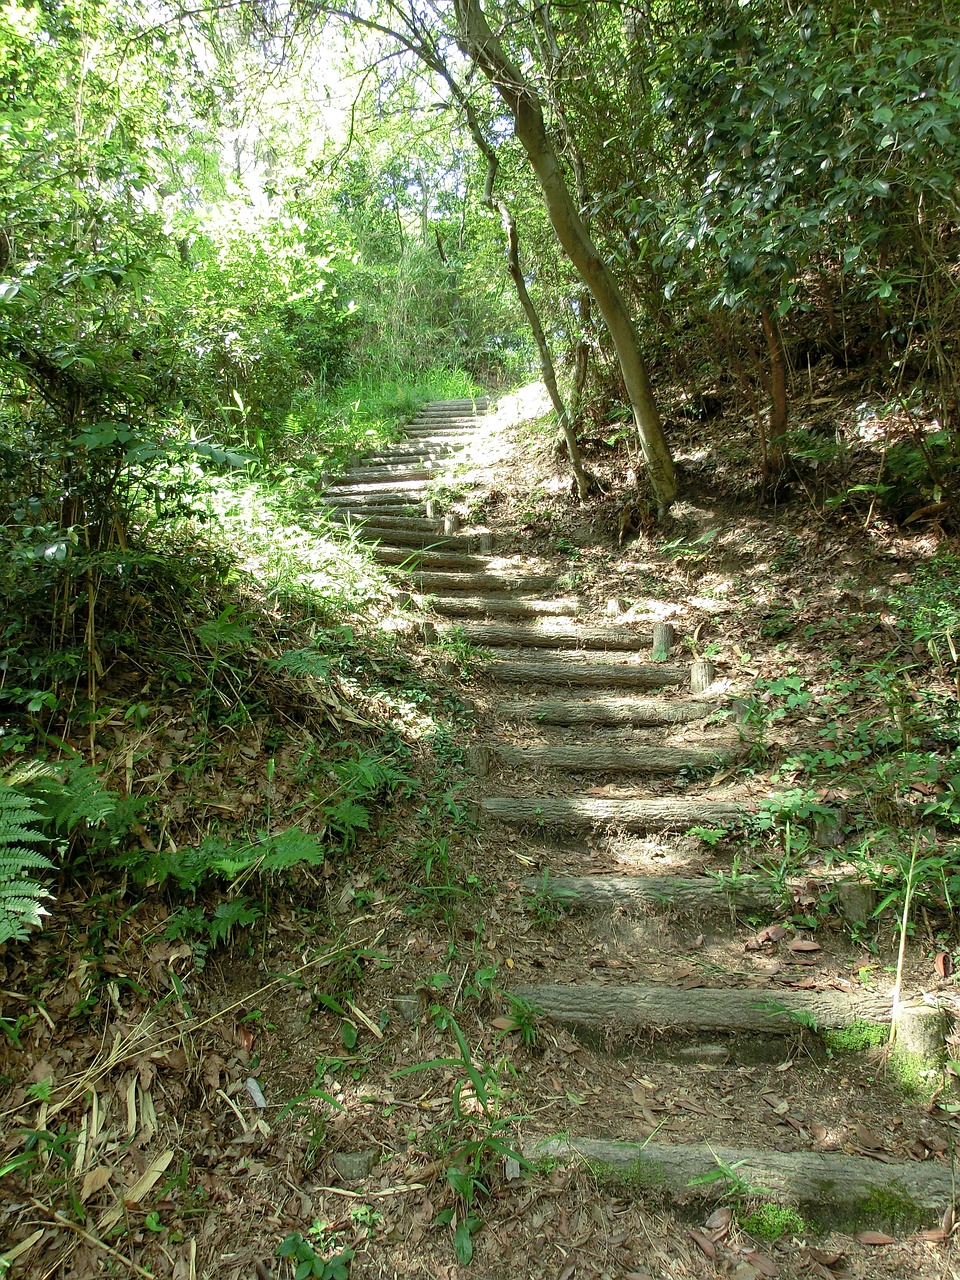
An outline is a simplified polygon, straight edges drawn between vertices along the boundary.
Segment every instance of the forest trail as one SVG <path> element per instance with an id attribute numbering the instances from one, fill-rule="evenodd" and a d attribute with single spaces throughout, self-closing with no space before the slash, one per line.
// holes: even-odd
<path id="1" fill-rule="evenodd" d="M 487 527 L 462 526 L 433 495 L 437 478 L 489 429 L 486 401 L 431 404 L 410 426 L 405 439 L 346 473 L 325 494 L 340 519 L 359 523 L 383 564 L 402 566 L 426 641 L 476 645 L 485 651 L 476 681 L 482 728 L 466 756 L 480 789 L 476 814 L 486 849 L 500 855 L 505 882 L 528 867 L 524 888 L 532 917 L 562 916 L 563 943 L 517 965 L 512 991 L 519 1024 L 526 1016 L 583 1046 L 557 1055 L 552 1073 L 558 1095 L 582 1097 L 584 1054 L 606 1064 L 605 1083 L 559 1138 L 550 1118 L 524 1124 L 519 1144 L 528 1159 L 578 1160 L 679 1207 L 760 1195 L 826 1227 L 890 1230 L 909 1217 L 936 1223 L 955 1196 L 949 1162 L 930 1153 L 894 1159 L 871 1135 L 886 1110 L 899 1106 L 895 1091 L 880 1105 L 873 1070 L 856 1068 L 840 1050 L 885 1042 L 893 1010 L 889 985 L 866 992 L 809 967 L 822 948 L 812 931 L 783 924 L 785 900 L 804 888 L 713 864 L 708 875 L 698 850 L 719 829 L 743 822 L 762 798 L 745 787 L 738 763 L 745 752 L 737 712 L 705 660 L 685 661 L 683 639 L 652 615 L 648 626 L 597 617 L 553 564 Z M 939 1011 L 918 1001 L 900 1026 L 902 1044 L 923 1047 L 943 1033 Z M 655 1075 L 660 1064 L 689 1082 L 685 1116 L 670 1115 Z M 859 885 L 836 881 L 825 888 L 849 917 L 865 913 Z M 785 962 L 771 961 L 770 943 L 787 945 Z"/>

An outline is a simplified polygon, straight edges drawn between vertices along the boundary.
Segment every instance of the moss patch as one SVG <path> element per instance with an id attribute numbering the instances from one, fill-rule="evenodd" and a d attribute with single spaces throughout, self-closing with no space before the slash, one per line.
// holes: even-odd
<path id="1" fill-rule="evenodd" d="M 786 1235 L 803 1235 L 809 1233 L 809 1226 L 798 1210 L 790 1206 L 771 1203 L 763 1203 L 745 1217 L 740 1218 L 740 1225 L 744 1231 L 758 1239 L 768 1241 L 775 1241 Z"/>
<path id="2" fill-rule="evenodd" d="M 858 1020 L 846 1027 L 837 1029 L 822 1029 L 820 1035 L 827 1048 L 836 1053 L 860 1053 L 872 1047 L 879 1047 L 885 1045 L 889 1039 L 890 1031 L 885 1025 Z"/>
<path id="3" fill-rule="evenodd" d="M 614 1188 L 627 1195 L 638 1195 L 642 1192 L 661 1189 L 665 1183 L 663 1171 L 655 1161 L 639 1157 L 624 1168 L 601 1162 L 590 1162 L 590 1168 L 599 1185 Z"/>

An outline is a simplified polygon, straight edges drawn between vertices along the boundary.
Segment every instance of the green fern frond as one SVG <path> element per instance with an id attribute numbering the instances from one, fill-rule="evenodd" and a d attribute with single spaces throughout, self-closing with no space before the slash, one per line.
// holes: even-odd
<path id="1" fill-rule="evenodd" d="M 298 678 L 312 678 L 325 683 L 331 675 L 331 662 L 312 647 L 285 651 L 280 657 L 269 664 L 273 670 L 280 672 L 285 671 Z"/>
<path id="2" fill-rule="evenodd" d="M 324 852 L 317 838 L 304 832 L 299 827 L 292 827 L 275 836 L 269 836 L 261 831 L 262 845 L 261 871 L 276 871 L 283 870 L 302 862 L 315 866 L 324 863 Z"/>
<path id="3" fill-rule="evenodd" d="M 53 896 L 40 883 L 23 877 L 0 884 L 0 945 L 9 941 L 23 941 L 29 936 L 30 927 L 39 927 L 47 910 L 40 904 Z"/>
<path id="4" fill-rule="evenodd" d="M 252 924 L 262 917 L 263 912 L 257 907 L 250 905 L 244 897 L 228 902 L 221 902 L 207 923 L 210 942 L 213 947 L 230 939 L 234 928 Z"/>
<path id="5" fill-rule="evenodd" d="M 56 805 L 51 805 L 54 821 L 58 830 L 66 834 L 72 831 L 81 823 L 85 823 L 90 827 L 97 827 L 116 812 L 118 801 L 117 795 L 106 788 L 97 770 L 90 765 L 69 766 L 64 781 L 63 792 Z"/>
<path id="6" fill-rule="evenodd" d="M 53 863 L 32 846 L 49 841 L 41 829 L 46 816 L 32 801 L 4 781 L 0 779 L 0 944 L 13 940 L 22 941 L 29 936 L 30 927 L 39 926 L 45 911 L 41 903 L 52 896 L 45 887 L 28 876 L 28 872 L 53 869 Z"/>
<path id="7" fill-rule="evenodd" d="M 0 848 L 0 884 L 12 882 L 19 876 L 28 871 L 53 870 L 55 866 L 48 858 L 36 851 L 14 845 Z"/>

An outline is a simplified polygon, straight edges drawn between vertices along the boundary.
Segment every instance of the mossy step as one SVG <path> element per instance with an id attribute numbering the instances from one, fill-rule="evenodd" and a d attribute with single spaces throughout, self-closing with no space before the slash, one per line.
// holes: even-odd
<path id="1" fill-rule="evenodd" d="M 653 1141 L 641 1143 L 584 1137 L 551 1137 L 524 1140 L 521 1151 L 530 1162 L 549 1160 L 586 1163 L 595 1177 L 613 1179 L 621 1193 L 667 1197 L 678 1203 L 721 1200 L 734 1190 L 724 1168 L 745 1188 L 745 1198 L 795 1207 L 817 1229 L 906 1231 L 939 1223 L 956 1196 L 955 1178 L 948 1161 L 886 1162 L 832 1152 L 806 1151 L 768 1151 L 715 1144 L 667 1144 Z"/>
<path id="2" fill-rule="evenodd" d="M 425 468 L 429 466 L 431 474 L 435 475 L 440 466 L 455 456 L 455 451 L 441 447 L 433 449 L 409 444 L 388 447 L 384 450 L 364 456 L 361 461 L 364 468 L 378 470 L 395 466 L 409 466 L 420 465 Z"/>
<path id="3" fill-rule="evenodd" d="M 385 510 L 399 515 L 407 508 L 422 507 L 423 503 L 416 494 L 395 494 L 388 490 L 374 494 L 351 494 L 329 491 L 323 495 L 323 501 L 329 511 L 348 509 L 364 518 L 368 513 L 373 514 L 374 510 Z"/>
<path id="4" fill-rule="evenodd" d="M 438 464 L 428 463 L 415 465 L 393 464 L 385 464 L 381 466 L 368 466 L 354 468 L 338 476 L 336 480 L 330 483 L 345 484 L 383 481 L 390 480 L 436 480 L 440 468 Z"/>
<path id="5" fill-rule="evenodd" d="M 535 797 L 521 798 L 494 796 L 482 798 L 478 807 L 482 818 L 514 825 L 574 829 L 608 827 L 624 831 L 649 831 L 680 830 L 693 826 L 720 826 L 739 822 L 743 817 L 741 807 L 731 802 L 700 799 L 660 798 L 650 799 L 610 798 L 576 794 L 565 797 Z"/>
<path id="6" fill-rule="evenodd" d="M 473 420 L 452 418 L 446 419 L 437 418 L 430 421 L 413 424 L 406 430 L 404 438 L 413 441 L 418 441 L 426 438 L 461 441 L 465 444 L 478 438 L 477 424 Z"/>
<path id="7" fill-rule="evenodd" d="M 642 1031 L 733 1035 L 790 1036 L 803 1031 L 839 1031 L 853 1027 L 885 1027 L 891 1020 L 892 995 L 828 991 L 797 991 L 785 988 L 702 988 L 683 989 L 665 986 L 542 983 L 516 989 L 514 994 L 526 1000 L 539 1014 L 570 1028 L 606 1035 L 615 1027 L 627 1034 Z"/>

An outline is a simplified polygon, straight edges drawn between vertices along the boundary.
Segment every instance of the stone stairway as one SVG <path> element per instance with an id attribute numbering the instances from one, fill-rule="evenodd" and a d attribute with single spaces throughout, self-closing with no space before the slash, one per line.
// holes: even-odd
<path id="1" fill-rule="evenodd" d="M 370 458 L 337 481 L 324 495 L 339 517 L 358 523 L 383 564 L 403 567 L 413 603 L 424 606 L 426 640 L 452 634 L 490 652 L 482 667 L 495 712 L 467 757 L 483 788 L 477 811 L 484 840 L 492 847 L 527 846 L 526 862 L 541 869 L 526 885 L 530 894 L 548 892 L 557 907 L 609 936 L 615 920 L 684 919 L 742 946 L 744 912 L 775 920 L 782 896 L 771 881 L 732 875 L 625 873 L 573 874 L 570 853 L 599 837 L 627 848 L 635 837 L 660 842 L 667 854 L 690 828 L 736 828 L 753 803 L 727 776 L 740 748 L 736 725 L 703 668 L 678 662 L 668 629 L 646 634 L 634 625 L 591 621 L 577 597 L 552 592 L 558 576 L 542 563 L 526 571 L 498 557 L 490 529 L 465 529 L 428 499 L 431 482 L 485 427 L 486 401 L 432 404 L 411 424 L 405 440 Z M 823 990 L 711 982 L 683 987 L 646 976 L 643 956 L 631 953 L 628 930 L 620 964 L 631 980 L 590 981 L 587 961 L 573 955 L 535 981 L 519 980 L 511 994 L 528 1005 L 541 1025 L 571 1032 L 598 1052 L 703 1065 L 748 1065 L 759 1088 L 789 1097 L 793 1048 L 804 1039 L 811 1064 L 823 1057 L 823 1033 L 889 1026 L 893 1010 L 889 988 Z M 578 1159 L 629 1174 L 634 1182 L 680 1204 L 724 1192 L 721 1166 L 817 1221 L 878 1228 L 906 1221 L 937 1221 L 954 1198 L 951 1170 L 944 1160 L 875 1159 L 825 1142 L 804 1126 L 771 1148 L 709 1141 L 653 1141 L 657 1133 L 626 1124 L 618 1135 L 526 1133 L 525 1155 Z M 902 1025 L 901 1044 L 927 1044 L 943 1032 L 941 1011 L 920 1003 Z"/>

